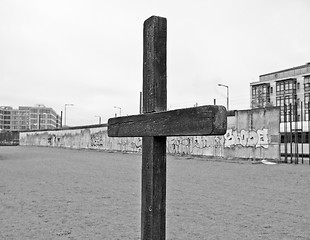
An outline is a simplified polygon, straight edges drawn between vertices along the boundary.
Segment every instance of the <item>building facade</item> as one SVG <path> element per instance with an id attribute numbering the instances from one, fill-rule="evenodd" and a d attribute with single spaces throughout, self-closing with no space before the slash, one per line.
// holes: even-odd
<path id="1" fill-rule="evenodd" d="M 50 129 L 61 128 L 61 119 L 60 117 L 53 108 L 47 107 L 43 105 L 37 105 L 33 107 L 27 106 L 21 106 L 17 109 L 12 109 L 14 108 L 8 106 L 4 106 L 0 107 L 0 130 L 15 131 L 29 130 Z"/>
<path id="2" fill-rule="evenodd" d="M 11 114 L 12 107 L 5 106 L 1 106 L 0 109 L 0 130 L 10 130 Z"/>
<path id="3" fill-rule="evenodd" d="M 259 81 L 250 84 L 251 90 L 251 108 L 259 108 L 273 106 L 279 106 L 281 111 L 281 122 L 285 122 L 290 120 L 295 121 L 309 121 L 310 78 L 310 63 L 307 64 L 283 70 L 262 75 L 259 76 Z"/>

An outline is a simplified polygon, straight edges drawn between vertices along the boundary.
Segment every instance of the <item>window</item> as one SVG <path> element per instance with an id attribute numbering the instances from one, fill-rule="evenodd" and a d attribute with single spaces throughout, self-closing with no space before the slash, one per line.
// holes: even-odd
<path id="1" fill-rule="evenodd" d="M 309 92 L 310 90 L 310 76 L 306 76 L 304 79 L 304 90 L 305 92 Z"/>
<path id="2" fill-rule="evenodd" d="M 276 87 L 277 95 L 292 94 L 296 94 L 296 79 L 289 79 L 287 80 L 279 81 L 276 83 Z"/>
<path id="3" fill-rule="evenodd" d="M 305 93 L 304 97 L 304 101 L 305 115 L 305 120 L 308 121 L 310 120 L 309 118 L 310 102 L 310 93 Z"/>
<path id="4" fill-rule="evenodd" d="M 269 103 L 270 101 L 270 84 L 260 84 L 258 85 L 252 86 L 252 100 L 251 98 L 252 104 L 252 108 L 266 107 L 266 103 Z M 56 117 L 54 116 L 51 118 L 55 121 L 56 121 Z"/>

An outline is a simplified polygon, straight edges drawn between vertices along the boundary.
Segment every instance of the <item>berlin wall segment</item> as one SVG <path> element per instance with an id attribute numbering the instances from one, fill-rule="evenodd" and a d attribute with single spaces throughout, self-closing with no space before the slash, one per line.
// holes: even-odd
<path id="1" fill-rule="evenodd" d="M 268 108 L 269 109 L 247 110 L 238 110 L 232 115 L 228 117 L 228 128 L 225 136 L 205 136 L 167 137 L 167 141 L 166 145 L 167 153 L 173 154 L 206 156 L 226 158 L 234 158 L 255 159 L 267 158 L 276 161 L 279 157 L 278 148 L 279 150 L 279 126 L 277 121 L 272 119 L 278 119 L 279 110 Z M 99 126 L 95 125 L 93 126 L 82 126 L 78 128 L 70 129 L 48 130 L 25 132 L 20 132 L 20 145 L 31 145 L 56 147 L 79 148 L 91 149 L 107 151 L 142 152 L 142 137 L 109 138 L 107 134 L 107 129 L 106 125 Z M 258 116 L 251 117 L 251 114 Z M 251 118 L 253 119 L 251 127 Z"/>

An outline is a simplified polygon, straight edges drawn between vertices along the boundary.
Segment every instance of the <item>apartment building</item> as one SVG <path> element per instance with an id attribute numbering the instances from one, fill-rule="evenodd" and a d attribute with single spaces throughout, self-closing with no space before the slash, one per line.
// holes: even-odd
<path id="1" fill-rule="evenodd" d="M 10 111 L 13 109 L 10 107 L 5 106 L 1 107 L 0 108 L 0 130 L 10 130 L 10 122 L 11 116 Z"/>
<path id="2" fill-rule="evenodd" d="M 47 107 L 43 105 L 37 105 L 33 107 L 27 106 L 21 106 L 17 109 L 12 109 L 14 108 L 8 106 L 4 106 L 0 107 L 0 129 L 5 130 L 15 131 L 28 130 L 49 129 L 53 129 L 61 127 L 61 121 L 60 117 L 53 108 Z"/>
<path id="3" fill-rule="evenodd" d="M 310 79 L 310 63 L 307 64 L 274 72 L 265 74 L 259 76 L 259 81 L 257 82 L 250 83 L 251 91 L 251 108 L 258 108 L 272 106 L 279 106 L 281 110 L 281 122 L 287 121 L 289 117 L 293 117 L 292 121 L 308 121 L 309 119 Z M 289 116 L 290 110 L 295 112 Z"/>

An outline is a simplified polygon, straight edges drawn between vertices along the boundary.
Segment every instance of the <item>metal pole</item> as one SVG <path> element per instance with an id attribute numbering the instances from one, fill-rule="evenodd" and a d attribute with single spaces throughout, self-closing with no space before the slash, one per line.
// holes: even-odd
<path id="1" fill-rule="evenodd" d="M 222 84 L 218 84 L 218 86 L 226 87 L 227 89 L 227 112 L 229 109 L 229 87 L 226 85 Z"/>
<path id="2" fill-rule="evenodd" d="M 66 106 L 68 105 L 65 104 L 64 117 L 64 125 L 66 128 Z"/>
<path id="3" fill-rule="evenodd" d="M 308 162 L 310 166 L 310 100 L 308 103 L 308 148 L 309 146 L 308 153 Z"/>
<path id="4" fill-rule="evenodd" d="M 120 113 L 119 118 L 121 115 L 121 107 L 114 106 L 114 108 L 115 108 L 119 109 Z"/>
<path id="5" fill-rule="evenodd" d="M 74 104 L 65 104 L 64 118 L 64 125 L 66 128 L 66 107 L 69 106 L 74 106 Z"/>
<path id="6" fill-rule="evenodd" d="M 227 111 L 229 111 L 229 88 L 227 85 Z"/>
<path id="7" fill-rule="evenodd" d="M 60 128 L 62 128 L 62 124 L 63 116 L 63 111 L 61 111 L 60 120 Z"/>
<path id="8" fill-rule="evenodd" d="M 99 121 L 99 124 L 101 124 L 101 116 L 97 116 L 97 115 L 94 117 L 98 117 Z"/>
<path id="9" fill-rule="evenodd" d="M 287 163 L 287 106 L 288 105 L 284 104 L 284 141 L 285 157 L 285 163 Z"/>
<path id="10" fill-rule="evenodd" d="M 291 159 L 290 162 L 292 165 L 293 160 L 292 157 L 293 159 L 292 146 L 292 139 L 293 141 L 292 134 L 292 105 L 290 102 L 289 107 L 289 112 L 290 128 L 290 153 L 291 157 L 290 155 Z"/>
<path id="11" fill-rule="evenodd" d="M 298 120 L 297 103 L 296 101 L 294 105 L 295 125 L 295 164 L 298 164 L 299 159 L 298 142 Z"/>
<path id="12" fill-rule="evenodd" d="M 301 142 L 302 158 L 302 165 L 304 162 L 304 151 L 303 147 L 304 143 L 304 133 L 303 128 L 304 130 L 303 125 L 304 127 L 303 120 L 303 103 L 301 100 Z"/>

